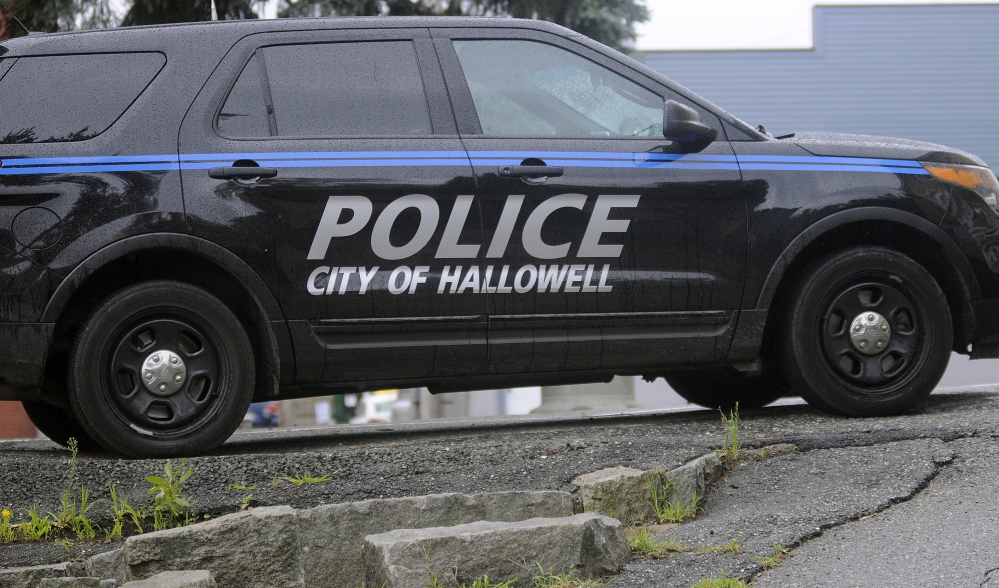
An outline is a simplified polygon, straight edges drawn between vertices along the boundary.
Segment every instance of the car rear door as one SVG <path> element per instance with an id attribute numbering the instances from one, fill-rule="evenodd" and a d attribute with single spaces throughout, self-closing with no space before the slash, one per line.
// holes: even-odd
<path id="1" fill-rule="evenodd" d="M 474 194 L 474 176 L 457 134 L 437 61 L 426 28 L 400 28 L 383 30 L 304 31 L 250 35 L 233 47 L 193 106 L 182 128 L 180 146 L 189 232 L 231 248 L 263 275 L 277 294 L 289 325 L 297 359 L 296 384 L 329 383 L 369 388 L 404 378 L 429 378 L 480 373 L 485 365 L 486 303 L 484 297 L 437 294 L 436 278 L 460 244 L 481 242 L 478 208 L 470 205 Z M 453 212 L 465 221 L 446 231 Z"/>
<path id="2" fill-rule="evenodd" d="M 741 176 L 730 144 L 722 137 L 695 153 L 662 137 L 664 101 L 672 99 L 696 109 L 706 123 L 723 133 L 718 116 L 654 79 L 580 43 L 545 32 L 522 29 L 432 29 L 463 139 L 475 170 L 483 216 L 487 267 L 493 267 L 490 293 L 490 373 L 604 372 L 722 361 L 732 339 L 746 272 L 746 217 Z"/>

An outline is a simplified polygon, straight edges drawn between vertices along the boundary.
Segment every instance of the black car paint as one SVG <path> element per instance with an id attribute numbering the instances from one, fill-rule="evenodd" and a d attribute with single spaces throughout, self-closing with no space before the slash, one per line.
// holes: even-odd
<path id="1" fill-rule="evenodd" d="M 245 185 L 208 178 L 208 169 L 78 172 L 0 176 L 0 399 L 36 399 L 45 374 L 45 360 L 68 348 L 79 313 L 113 285 L 149 277 L 170 277 L 175 265 L 188 266 L 193 280 L 217 280 L 240 304 L 238 317 L 251 327 L 259 360 L 257 397 L 284 397 L 421 385 L 438 390 L 604 380 L 615 374 L 656 375 L 666 369 L 698 365 L 750 364 L 759 358 L 769 311 L 810 247 L 845 231 L 876 243 L 912 248 L 902 237 L 938 245 L 923 255 L 949 296 L 958 326 L 954 349 L 981 357 L 999 356 L 998 216 L 975 193 L 917 174 L 774 169 L 649 172 L 638 185 L 634 175 L 578 166 L 537 186 L 500 176 L 494 163 L 478 165 L 412 170 L 404 167 L 282 168 L 276 177 Z M 0 144 L 0 158 L 8 167 L 23 158 L 124 156 L 222 154 L 212 165 L 227 166 L 262 152 L 435 151 L 537 151 L 533 159 L 545 160 L 551 152 L 676 153 L 682 147 L 662 139 L 515 139 L 482 137 L 449 38 L 530 38 L 562 46 L 615 70 L 640 85 L 693 106 L 722 133 L 704 155 L 865 158 L 984 164 L 972 156 L 937 146 L 900 140 L 805 134 L 780 140 L 765 136 L 649 69 L 560 27 L 517 20 L 329 19 L 200 24 L 26 37 L 6 42 L 0 73 L 20 56 L 155 50 L 168 56 L 163 70 L 115 124 L 95 138 L 74 143 Z M 483 258 L 508 195 L 525 194 L 525 214 L 541 199 L 572 192 L 587 196 L 583 209 L 560 211 L 551 242 L 576 241 L 600 194 L 633 194 L 641 197 L 635 210 L 616 209 L 614 218 L 631 220 L 623 255 L 612 270 L 613 291 L 583 296 L 492 294 L 437 295 L 429 289 L 404 298 L 377 288 L 370 297 L 308 294 L 303 286 L 318 263 L 304 261 L 328 195 L 362 195 L 374 200 L 372 223 L 391 201 L 418 192 L 440 201 L 440 219 L 427 247 L 399 264 L 428 266 L 435 284 L 444 265 L 432 255 L 458 195 L 475 195 L 459 243 L 482 245 L 476 258 L 449 263 L 519 267 L 539 262 L 514 246 L 500 261 Z M 254 49 L 272 43 L 314 42 L 341 39 L 412 39 L 417 49 L 435 133 L 432 137 L 231 140 L 215 131 L 214 121 L 222 100 Z M 367 246 L 371 225 L 322 263 L 341 266 L 376 265 Z M 407 220 L 402 230 L 415 232 L 415 219 Z"/>

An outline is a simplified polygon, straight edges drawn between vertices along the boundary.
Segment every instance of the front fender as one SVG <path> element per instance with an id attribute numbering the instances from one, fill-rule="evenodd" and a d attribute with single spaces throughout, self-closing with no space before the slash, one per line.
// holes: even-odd
<path id="1" fill-rule="evenodd" d="M 904 225 L 917 231 L 933 241 L 946 256 L 948 261 L 957 271 L 963 279 L 965 289 L 972 300 L 981 299 L 981 291 L 978 280 L 971 265 L 958 246 L 940 227 L 921 217 L 901 210 L 890 208 L 864 207 L 837 212 L 821 219 L 800 233 L 782 252 L 771 268 L 758 297 L 755 308 L 759 310 L 769 309 L 779 286 L 785 277 L 788 270 L 804 250 L 810 245 L 834 230 L 848 225 L 868 221 L 888 222 Z"/>

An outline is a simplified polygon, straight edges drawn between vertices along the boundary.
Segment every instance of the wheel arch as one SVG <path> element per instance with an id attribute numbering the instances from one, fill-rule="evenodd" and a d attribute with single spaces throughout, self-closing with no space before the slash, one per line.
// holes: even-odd
<path id="1" fill-rule="evenodd" d="M 42 321 L 56 324 L 45 370 L 47 383 L 60 382 L 65 375 L 65 363 L 62 359 L 68 351 L 77 328 L 100 300 L 125 286 L 152 279 L 173 279 L 203 288 L 224 302 L 239 318 L 250 337 L 257 360 L 255 399 L 277 396 L 279 384 L 294 372 L 291 342 L 278 301 L 258 274 L 234 253 L 212 242 L 188 235 L 163 233 L 136 236 L 118 241 L 92 254 L 73 269 L 54 292 L 43 313 Z M 42 392 L 43 398 L 60 405 L 62 398 L 53 398 L 53 386 L 45 385 Z"/>
<path id="2" fill-rule="evenodd" d="M 785 249 L 772 267 L 756 302 L 756 309 L 768 309 L 786 299 L 793 284 L 804 275 L 810 265 L 821 256 L 835 249 L 858 245 L 882 246 L 906 255 L 924 267 L 934 278 L 945 294 L 951 313 L 954 331 L 953 350 L 966 353 L 974 334 L 974 314 L 971 301 L 981 297 L 979 284 L 970 263 L 953 240 L 939 227 L 926 219 L 897 209 L 875 208 L 859 208 L 839 212 L 824 218 L 800 233 Z M 939 247 L 926 248 L 927 239 Z M 768 320 L 767 336 L 772 328 L 772 321 Z"/>

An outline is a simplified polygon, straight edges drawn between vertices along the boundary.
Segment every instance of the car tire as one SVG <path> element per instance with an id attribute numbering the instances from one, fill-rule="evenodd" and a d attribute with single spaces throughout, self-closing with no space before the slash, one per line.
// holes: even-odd
<path id="1" fill-rule="evenodd" d="M 68 394 L 73 411 L 85 431 L 107 449 L 129 457 L 164 457 L 205 453 L 221 445 L 240 424 L 251 401 L 254 387 L 254 356 L 247 333 L 233 312 L 217 298 L 196 286 L 174 281 L 150 281 L 128 287 L 107 298 L 90 316 L 81 329 L 69 356 Z"/>
<path id="2" fill-rule="evenodd" d="M 69 447 L 69 440 L 75 438 L 79 451 L 91 451 L 103 449 L 100 445 L 94 441 L 73 416 L 61 408 L 42 401 L 22 401 L 22 406 L 29 418 L 36 428 L 50 440 L 64 447 Z"/>
<path id="3" fill-rule="evenodd" d="M 739 409 L 749 409 L 762 407 L 789 393 L 789 387 L 782 377 L 774 375 L 747 375 L 728 366 L 705 369 L 673 372 L 666 375 L 665 380 L 676 393 L 688 402 L 709 408 L 716 408 L 725 411 L 733 409 L 738 404 Z"/>
<path id="4" fill-rule="evenodd" d="M 880 247 L 857 247 L 836 252 L 815 263 L 795 288 L 790 298 L 790 307 L 782 317 L 780 351 L 785 372 L 792 385 L 810 404 L 829 412 L 851 416 L 882 416 L 900 413 L 917 406 L 931 393 L 946 369 L 953 344 L 953 328 L 946 298 L 936 281 L 922 266 L 903 254 Z"/>

